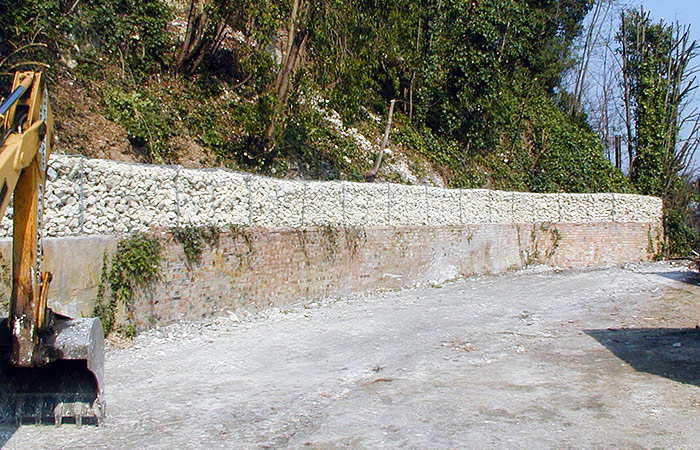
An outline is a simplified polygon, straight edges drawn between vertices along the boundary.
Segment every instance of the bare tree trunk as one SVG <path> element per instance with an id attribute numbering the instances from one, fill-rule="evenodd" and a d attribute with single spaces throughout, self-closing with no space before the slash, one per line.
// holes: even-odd
<path id="1" fill-rule="evenodd" d="M 585 83 L 588 72 L 588 69 L 593 53 L 601 34 L 602 25 L 605 21 L 611 6 L 611 0 L 596 0 L 592 19 L 587 31 L 583 49 L 579 68 L 576 74 L 576 79 L 574 89 L 574 97 L 569 112 L 572 116 L 580 113 L 582 108 L 582 101 L 586 83 Z M 607 7 L 603 13 L 603 7 L 604 3 Z"/>
<path id="2" fill-rule="evenodd" d="M 368 181 L 373 181 L 375 178 L 380 168 L 382 161 L 385 147 L 388 143 L 388 139 L 392 123 L 393 112 L 396 101 L 396 99 L 392 99 L 390 102 L 387 123 L 377 159 L 373 168 L 365 174 L 365 179 Z"/>
<path id="3" fill-rule="evenodd" d="M 277 75 L 275 83 L 275 91 L 279 92 L 282 84 L 286 81 L 284 78 L 289 73 L 290 59 L 295 38 L 297 17 L 298 18 L 299 0 L 293 0 L 292 9 L 288 26 L 287 41 L 287 48 L 283 58 L 280 70 Z"/>
<path id="4" fill-rule="evenodd" d="M 194 73 L 204 60 L 206 56 L 215 53 L 220 46 L 225 36 L 226 25 L 228 17 L 221 14 L 221 9 L 213 18 L 208 15 L 206 5 L 206 0 L 190 0 L 190 6 L 188 16 L 188 24 L 185 39 L 178 55 L 176 62 L 176 71 L 188 74 Z M 219 8 L 224 8 L 226 2 L 218 2 Z M 213 26 L 217 29 L 212 30 Z"/>
<path id="5" fill-rule="evenodd" d="M 625 123 L 627 135 L 627 148 L 629 160 L 629 177 L 631 181 L 635 179 L 634 169 L 635 165 L 634 156 L 634 139 L 632 128 L 632 106 L 631 89 L 629 75 L 629 68 L 628 51 L 625 37 L 627 32 L 624 12 L 621 16 L 622 26 L 622 70 L 623 86 L 624 90 L 623 94 L 623 98 L 625 114 Z"/>
<path id="6" fill-rule="evenodd" d="M 176 65 L 177 71 L 186 71 L 189 61 L 193 58 L 200 52 L 204 45 L 204 36 L 208 22 L 204 7 L 204 0 L 191 0 L 189 10 L 187 28 L 184 41 L 177 58 Z"/>
<path id="7" fill-rule="evenodd" d="M 413 117 L 413 107 L 414 89 L 416 73 L 417 72 L 413 71 L 411 77 L 410 83 L 409 98 L 409 121 L 411 121 Z"/>
<path id="8" fill-rule="evenodd" d="M 274 147 L 274 137 L 279 125 L 285 121 L 286 117 L 285 111 L 291 91 L 291 78 L 301 64 L 304 58 L 308 37 L 307 33 L 298 33 L 295 40 L 295 44 L 292 46 L 291 53 L 283 70 L 283 74 L 280 78 L 280 83 L 276 90 L 276 99 L 272 117 L 264 136 L 264 151 L 271 151 Z"/>
<path id="9" fill-rule="evenodd" d="M 610 100 L 609 95 L 609 88 L 606 80 L 608 71 L 607 64 L 607 54 L 603 61 L 603 84 L 601 88 L 602 90 L 602 99 L 600 107 L 600 116 L 599 133 L 601 136 L 607 151 L 606 158 L 611 159 L 610 151 L 611 141 L 610 128 L 609 109 L 608 109 Z M 617 144 L 617 135 L 616 138 L 615 145 Z"/>
<path id="10" fill-rule="evenodd" d="M 300 6 L 300 0 L 293 0 L 292 9 L 289 22 L 288 35 L 287 51 L 283 58 L 282 65 L 277 75 L 274 88 L 275 90 L 275 104 L 270 122 L 263 138 L 263 151 L 268 152 L 274 148 L 274 138 L 280 124 L 284 123 L 286 119 L 286 114 L 285 112 L 291 91 L 291 79 L 302 64 L 305 57 L 305 52 L 308 41 L 308 33 L 297 30 L 297 25 L 301 18 L 307 15 L 311 7 L 312 0 Z"/>

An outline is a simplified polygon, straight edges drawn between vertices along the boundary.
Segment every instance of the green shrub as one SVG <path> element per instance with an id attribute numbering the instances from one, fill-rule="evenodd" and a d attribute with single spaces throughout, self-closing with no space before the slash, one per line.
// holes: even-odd
<path id="1" fill-rule="evenodd" d="M 665 212 L 664 225 L 667 242 L 666 252 L 669 257 L 686 257 L 691 256 L 694 251 L 697 251 L 699 242 L 696 225 L 692 219 L 691 213 L 683 208 L 678 207 L 674 208 L 673 207 Z"/>
<path id="2" fill-rule="evenodd" d="M 109 88 L 104 96 L 105 109 L 108 118 L 121 125 L 127 130 L 128 137 L 134 145 L 147 149 L 147 155 L 151 161 L 159 163 L 165 162 L 172 156 L 168 144 L 168 140 L 174 132 L 174 122 L 172 115 L 162 109 L 162 105 L 157 102 L 158 98 L 150 97 L 137 91 L 127 92 L 119 88 Z"/>
<path id="3" fill-rule="evenodd" d="M 183 228 L 178 227 L 171 230 L 176 241 L 182 245 L 183 250 L 187 264 L 191 266 L 200 262 L 202 253 L 204 249 L 205 244 L 212 248 L 218 246 L 220 234 L 220 230 L 214 225 L 200 227 L 189 225 Z"/>
<path id="4" fill-rule="evenodd" d="M 630 192 L 634 189 L 624 175 L 611 164 L 602 154 L 602 145 L 599 139 L 588 126 L 567 115 L 550 99 L 542 96 L 531 99 L 526 111 L 528 121 L 532 127 L 528 134 L 531 147 L 529 158 L 529 165 L 523 165 L 521 171 L 530 175 L 527 183 L 530 190 L 537 192 Z"/>
<path id="5" fill-rule="evenodd" d="M 117 246 L 117 250 L 112 259 L 111 267 L 108 278 L 112 293 L 116 300 L 125 306 L 127 310 L 131 308 L 135 290 L 143 288 L 156 279 L 160 271 L 162 258 L 162 246 L 158 237 L 145 233 L 137 233 L 120 241 Z"/>
<path id="6" fill-rule="evenodd" d="M 0 51 L 1 75 L 19 68 L 40 66 L 53 77 L 60 66 L 67 61 L 91 64 L 91 71 L 86 71 L 88 79 L 111 65 L 119 67 L 122 75 L 138 80 L 169 65 L 173 52 L 173 35 L 168 32 L 167 26 L 173 15 L 173 9 L 163 0 L 83 0 L 78 2 L 55 0 L 30 0 L 24 1 L 0 0 Z"/>
<path id="7" fill-rule="evenodd" d="M 172 53 L 172 35 L 168 33 L 167 26 L 173 15 L 172 9 L 162 0 L 119 0 L 115 1 L 99 0 L 83 0 L 78 6 L 74 14 L 74 21 L 70 30 L 80 43 L 90 43 L 93 47 L 129 68 L 132 74 L 138 76 L 155 71 L 168 64 Z"/>

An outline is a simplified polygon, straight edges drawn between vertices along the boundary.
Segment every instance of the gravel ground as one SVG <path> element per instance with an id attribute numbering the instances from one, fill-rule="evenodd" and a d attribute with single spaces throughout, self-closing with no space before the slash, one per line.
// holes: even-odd
<path id="1" fill-rule="evenodd" d="M 124 346 L 108 350 L 106 363 L 107 421 L 103 427 L 45 426 L 0 427 L 0 442 L 8 449 L 246 449 L 283 448 L 301 449 L 612 448 L 697 448 L 700 438 L 700 329 L 700 284 L 682 264 L 659 263 L 588 271 L 559 271 L 542 267 L 498 276 L 463 279 L 443 285 L 330 300 L 244 318 L 232 315 L 207 321 L 182 323 L 146 332 Z"/>

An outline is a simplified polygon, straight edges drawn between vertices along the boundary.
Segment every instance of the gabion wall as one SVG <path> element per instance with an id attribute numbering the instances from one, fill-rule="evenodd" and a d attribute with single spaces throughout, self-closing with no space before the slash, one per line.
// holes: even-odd
<path id="1" fill-rule="evenodd" d="M 659 198 L 625 194 L 541 194 L 484 190 L 462 190 L 380 183 L 324 182 L 271 179 L 222 169 L 191 170 L 178 167 L 124 163 L 73 156 L 53 155 L 50 161 L 45 200 L 44 232 L 46 236 L 119 234 L 189 225 L 195 226 L 212 225 L 223 227 L 234 224 L 276 228 L 292 228 L 329 225 L 370 227 L 494 223 L 531 223 L 660 222 L 663 204 Z M 0 226 L 4 237 L 10 236 L 12 211 L 10 207 Z"/>

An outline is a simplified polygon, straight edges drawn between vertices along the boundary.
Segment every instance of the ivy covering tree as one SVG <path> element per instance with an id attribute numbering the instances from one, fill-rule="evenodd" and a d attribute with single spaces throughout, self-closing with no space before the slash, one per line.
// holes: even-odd
<path id="1" fill-rule="evenodd" d="M 639 10 L 632 10 L 623 13 L 620 33 L 618 37 L 623 64 L 623 81 L 625 88 L 625 105 L 630 119 L 628 123 L 630 159 L 631 163 L 630 177 L 642 193 L 660 196 L 666 194 L 672 179 L 679 171 L 681 162 L 674 159 L 678 139 L 680 106 L 689 91 L 684 88 L 686 71 L 691 55 L 684 50 L 679 52 L 681 43 L 674 27 L 662 21 L 655 23 L 650 20 L 649 14 Z"/>
<path id="2" fill-rule="evenodd" d="M 617 36 L 622 62 L 622 74 L 630 169 L 630 178 L 640 193 L 664 197 L 665 203 L 665 222 L 671 253 L 675 255 L 687 255 L 697 247 L 697 238 L 690 203 L 697 200 L 695 190 L 687 176 L 687 169 L 697 146 L 698 118 L 683 116 L 683 109 L 690 93 L 696 87 L 690 65 L 695 55 L 696 42 L 689 40 L 689 29 L 661 21 L 655 22 L 651 20 L 649 13 L 640 9 L 626 11 L 622 14 L 620 30 Z M 691 129 L 689 138 L 680 143 L 679 134 L 681 126 L 689 118 L 696 124 L 687 124 Z"/>

